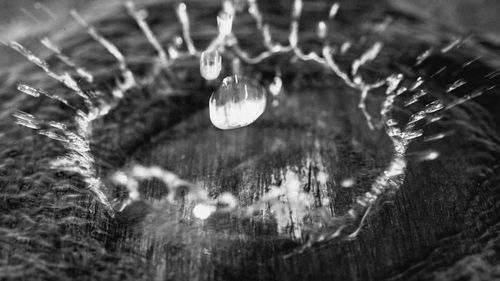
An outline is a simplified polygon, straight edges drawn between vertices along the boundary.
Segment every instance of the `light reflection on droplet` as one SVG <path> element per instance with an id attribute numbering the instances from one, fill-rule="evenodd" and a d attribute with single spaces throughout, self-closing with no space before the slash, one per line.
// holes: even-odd
<path id="1" fill-rule="evenodd" d="M 249 79 L 241 76 L 233 75 L 225 78 L 219 88 L 214 92 L 210 98 L 209 107 L 210 118 L 214 126 L 220 129 L 232 129 L 247 126 L 253 122 L 264 112 L 266 105 L 266 95 L 263 87 Z"/>

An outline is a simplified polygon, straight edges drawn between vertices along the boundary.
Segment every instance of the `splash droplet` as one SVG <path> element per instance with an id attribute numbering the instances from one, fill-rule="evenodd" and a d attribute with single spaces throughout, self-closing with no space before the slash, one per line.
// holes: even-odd
<path id="1" fill-rule="evenodd" d="M 200 72 L 203 78 L 207 80 L 212 80 L 216 79 L 219 75 L 221 71 L 222 61 L 222 59 L 218 51 L 214 50 L 215 51 L 208 51 L 202 52 L 200 59 Z"/>
<path id="2" fill-rule="evenodd" d="M 213 206 L 201 203 L 199 204 L 197 204 L 193 209 L 193 215 L 197 218 L 203 220 L 204 220 L 211 216 L 215 211 L 215 207 Z"/>
<path id="3" fill-rule="evenodd" d="M 220 129 L 233 129 L 246 126 L 253 122 L 264 112 L 266 105 L 266 96 L 264 88 L 251 80 L 247 78 L 236 75 L 225 77 L 219 88 L 214 92 L 210 98 L 209 107 L 210 118 L 214 126 Z"/>
<path id="4" fill-rule="evenodd" d="M 278 76 L 276 76 L 273 81 L 269 86 L 269 90 L 274 97 L 278 96 L 281 92 L 283 83 L 280 77 Z"/>
<path id="5" fill-rule="evenodd" d="M 220 34 L 225 36 L 229 35 L 232 31 L 233 15 L 232 13 L 222 11 L 217 17 L 217 21 Z"/>
<path id="6" fill-rule="evenodd" d="M 350 188 L 354 186 L 356 182 L 357 181 L 353 178 L 347 178 L 342 180 L 340 185 L 344 188 Z"/>
<path id="7" fill-rule="evenodd" d="M 437 159 L 439 156 L 440 155 L 439 152 L 431 150 L 432 151 L 426 151 L 419 154 L 418 159 L 420 161 L 429 161 Z"/>
<path id="8" fill-rule="evenodd" d="M 320 39 L 323 40 L 326 38 L 327 34 L 327 26 L 324 21 L 320 21 L 318 24 L 317 30 L 317 34 Z"/>

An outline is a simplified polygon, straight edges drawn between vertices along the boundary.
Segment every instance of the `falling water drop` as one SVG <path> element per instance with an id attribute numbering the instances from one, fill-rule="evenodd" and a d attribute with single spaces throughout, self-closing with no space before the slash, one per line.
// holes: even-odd
<path id="1" fill-rule="evenodd" d="M 274 97 L 278 96 L 281 92 L 283 83 L 280 77 L 278 76 L 276 76 L 273 81 L 269 86 L 269 90 Z"/>
<path id="2" fill-rule="evenodd" d="M 356 181 L 354 178 L 345 178 L 347 179 L 343 179 L 340 184 L 342 187 L 347 188 L 353 187 L 355 185 Z"/>
<path id="3" fill-rule="evenodd" d="M 441 101 L 437 100 L 426 105 L 424 109 L 425 113 L 429 114 L 432 113 L 436 112 L 444 108 L 444 106 Z"/>
<path id="4" fill-rule="evenodd" d="M 461 79 L 460 79 L 456 81 L 451 85 L 447 88 L 446 92 L 449 93 L 452 91 L 453 91 L 458 88 L 468 83 L 466 82 Z"/>
<path id="5" fill-rule="evenodd" d="M 193 215 L 197 218 L 203 220 L 204 220 L 211 216 L 214 211 L 215 213 L 215 207 L 213 206 L 201 203 L 199 204 L 197 204 L 193 209 Z"/>
<path id="6" fill-rule="evenodd" d="M 219 75 L 221 71 L 222 61 L 222 59 L 218 51 L 214 50 L 215 51 L 208 51 L 202 52 L 201 56 L 200 57 L 200 72 L 203 78 L 207 80 L 212 80 L 216 79 Z"/>
<path id="7" fill-rule="evenodd" d="M 209 107 L 210 118 L 212 122 L 217 128 L 225 130 L 247 126 L 253 122 L 264 112 L 266 105 L 266 96 L 264 88 L 251 80 L 247 78 L 236 75 L 232 75 L 223 79 L 222 83 L 210 98 Z"/>
<path id="8" fill-rule="evenodd" d="M 331 7 L 329 11 L 329 19 L 333 19 L 337 14 L 339 10 L 340 6 L 336 1 Z"/>
<path id="9" fill-rule="evenodd" d="M 352 43 L 348 41 L 347 41 L 345 42 L 341 45 L 340 51 L 341 49 L 341 54 L 346 54 L 352 46 Z"/>
<path id="10" fill-rule="evenodd" d="M 220 34 L 225 36 L 230 34 L 232 31 L 233 15 L 232 13 L 221 11 L 217 17 L 217 21 Z"/>
<path id="11" fill-rule="evenodd" d="M 324 21 L 320 21 L 318 24 L 317 31 L 317 36 L 322 40 L 324 40 L 326 38 L 327 34 L 327 26 L 325 22 Z"/>
<path id="12" fill-rule="evenodd" d="M 439 152 L 432 150 L 428 150 L 430 151 L 425 151 L 418 154 L 418 161 L 429 161 L 437 159 L 439 156 L 440 155 Z"/>
<path id="13" fill-rule="evenodd" d="M 424 82 L 425 81 L 421 78 L 423 77 L 418 77 L 417 79 L 410 89 L 412 91 L 413 91 L 420 87 Z"/>
<path id="14" fill-rule="evenodd" d="M 170 45 L 170 47 L 169 45 L 167 51 L 169 55 L 169 56 L 171 59 L 175 59 L 179 57 L 179 51 L 174 46 Z"/>
<path id="15" fill-rule="evenodd" d="M 420 111 L 410 116 L 410 118 L 408 122 L 408 126 L 409 125 L 413 124 L 425 118 L 426 116 L 426 115 L 425 111 Z"/>

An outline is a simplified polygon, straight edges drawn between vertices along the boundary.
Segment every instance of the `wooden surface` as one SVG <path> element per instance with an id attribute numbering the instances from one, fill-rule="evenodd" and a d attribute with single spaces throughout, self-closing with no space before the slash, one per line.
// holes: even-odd
<path id="1" fill-rule="evenodd" d="M 1 202 L 0 278 L 27 280 L 45 279 L 156 280 L 496 280 L 500 278 L 500 211 L 498 111 L 499 97 L 496 90 L 471 102 L 447 111 L 442 120 L 423 128 L 425 136 L 449 131 L 447 138 L 431 142 L 417 141 L 410 146 L 405 183 L 386 203 L 372 212 L 355 239 L 325 242 L 305 251 L 287 256 L 303 242 L 301 220 L 272 214 L 269 209 L 247 220 L 229 215 L 217 215 L 203 222 L 191 216 L 192 203 L 185 197 L 173 205 L 164 201 L 165 189 L 160 182 L 152 180 L 141 183 L 141 190 L 147 200 L 133 204 L 114 218 L 108 217 L 78 175 L 52 170 L 48 163 L 65 152 L 60 144 L 14 124 L 10 114 L 18 108 L 42 118 L 71 122 L 72 113 L 51 101 L 19 96 L 14 90 L 15 82 L 21 80 L 69 96 L 66 90 L 20 58 L 12 71 L 2 73 L 1 137 L 0 172 Z M 109 179 L 114 171 L 136 165 L 157 165 L 205 188 L 213 196 L 229 191 L 245 204 L 253 203 L 272 185 L 279 185 L 291 178 L 299 179 L 301 189 L 315 201 L 330 200 L 332 217 L 344 214 L 353 203 L 355 197 L 367 191 L 373 179 L 383 171 L 392 154 L 391 144 L 383 131 L 369 131 L 357 106 L 357 93 L 320 69 L 302 65 L 284 68 L 285 89 L 276 108 L 269 105 L 263 117 L 249 127 L 223 132 L 210 125 L 206 101 L 214 87 L 198 80 L 195 63 L 187 61 L 175 73 L 188 82 L 179 84 L 175 96 L 165 96 L 162 73 L 150 83 L 132 90 L 109 115 L 95 122 L 92 149 L 98 161 L 99 173 L 107 184 L 110 198 L 127 196 L 123 189 L 113 185 Z M 418 67 L 414 67 L 414 58 L 429 46 L 447 42 L 450 34 L 390 8 L 360 1 L 344 5 L 345 13 L 339 15 L 336 40 L 353 39 L 366 31 L 366 23 L 391 15 L 395 20 L 394 25 L 379 37 L 384 40 L 385 50 L 374 64 L 367 68 L 365 75 L 375 78 L 402 71 L 410 80 L 422 75 L 430 92 L 413 110 L 433 99 L 451 99 L 445 88 L 458 79 L 464 79 L 468 83 L 452 95 L 460 96 L 483 87 L 499 84 L 498 77 L 485 78 L 494 68 L 486 58 L 463 68 L 464 63 L 491 50 L 476 41 L 450 53 L 438 52 Z M 139 75 L 149 75 L 148 62 L 142 58 L 153 54 L 122 10 L 95 24 L 132 59 L 132 70 Z M 82 33 L 76 32 L 61 40 L 65 51 L 98 74 L 98 86 L 105 87 L 113 82 L 112 59 Z M 162 28 L 173 20 L 167 4 L 149 6 L 152 27 L 164 43 L 178 31 L 178 27 Z M 194 21 L 215 12 L 215 3 L 193 2 L 208 10 L 193 14 Z M 418 161 L 418 152 L 437 150 L 441 156 L 433 161 Z M 369 109 L 375 113 L 384 93 L 377 93 L 369 98 Z M 349 177 L 357 180 L 354 188 L 343 188 L 340 183 Z M 321 3 L 305 9 L 313 15 L 329 5 Z M 339 61 L 346 66 L 363 46 L 358 48 Z M 271 67 L 262 65 L 251 73 L 262 71 L 268 79 Z M 198 40 L 205 43 L 209 36 L 198 30 Z M 398 107 L 397 116 L 404 119 L 408 112 Z M 267 12 L 274 13 L 279 5 L 273 2 Z M 311 15 L 303 25 L 315 26 Z M 63 68 L 54 58 L 48 58 L 51 64 Z M 278 24 L 283 17 L 279 12 L 273 20 Z M 105 32 L 117 27 L 128 32 Z M 2 52 L 15 56 L 13 52 L 3 47 Z M 203 22 L 198 22 L 192 29 L 202 28 Z M 445 70 L 435 75 L 445 65 Z"/>

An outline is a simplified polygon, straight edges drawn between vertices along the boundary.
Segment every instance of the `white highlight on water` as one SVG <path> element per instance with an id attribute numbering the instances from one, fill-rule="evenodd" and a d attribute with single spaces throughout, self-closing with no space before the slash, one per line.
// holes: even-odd
<path id="1" fill-rule="evenodd" d="M 129 14 L 136 22 L 142 31 L 145 35 L 148 41 L 154 48 L 158 54 L 159 61 L 163 66 L 167 66 L 168 62 L 168 58 L 165 51 L 147 23 L 146 20 L 147 14 L 147 10 L 137 10 L 133 2 L 128 0 L 125 5 Z"/>
<path id="2" fill-rule="evenodd" d="M 352 63 L 352 75 L 354 76 L 358 73 L 359 68 L 368 62 L 372 61 L 377 57 L 381 50 L 383 46 L 384 45 L 380 42 L 376 42 L 373 46 L 366 51 L 357 59 Z"/>
<path id="3" fill-rule="evenodd" d="M 76 65 L 70 58 L 63 54 L 59 48 L 49 39 L 49 38 L 45 37 L 40 40 L 42 44 L 56 54 L 56 55 L 61 61 L 75 70 L 81 77 L 87 81 L 87 82 L 92 83 L 94 79 L 92 75 L 89 71 L 88 71 L 82 67 Z"/>
<path id="4" fill-rule="evenodd" d="M 136 85 L 135 79 L 132 73 L 128 67 L 124 56 L 115 45 L 101 35 L 97 31 L 93 26 L 89 24 L 80 16 L 76 10 L 71 10 L 70 13 L 81 26 L 85 28 L 90 36 L 99 43 L 112 55 L 113 55 L 118 62 L 124 81 L 120 85 L 121 91 L 113 92 L 120 99 L 123 91 L 131 88 Z"/>
<path id="5" fill-rule="evenodd" d="M 189 54 L 193 55 L 197 53 L 197 52 L 191 37 L 190 29 L 189 16 L 188 18 L 187 8 L 185 3 L 181 2 L 177 7 L 177 8 L 176 12 L 182 27 L 182 31 L 184 40 L 188 49 Z"/>

